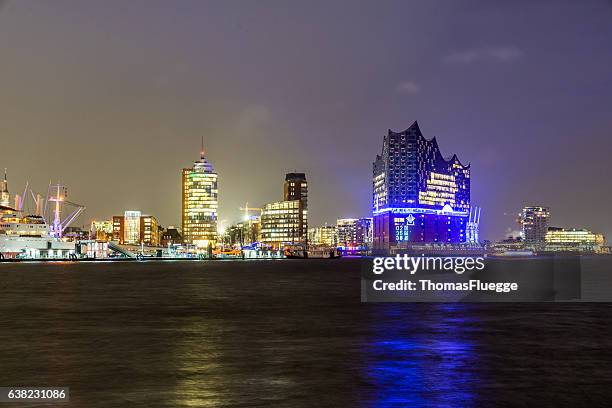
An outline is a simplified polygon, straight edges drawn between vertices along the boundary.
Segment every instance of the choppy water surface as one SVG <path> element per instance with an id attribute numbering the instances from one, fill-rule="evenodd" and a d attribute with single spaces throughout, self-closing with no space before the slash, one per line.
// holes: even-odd
<path id="1" fill-rule="evenodd" d="M 612 304 L 360 304 L 359 259 L 338 260 L 123 263 L 35 264 L 0 264 L 0 386 L 70 386 L 72 407 L 227 407 L 270 406 L 287 407 L 360 406 L 367 407 L 567 406 L 612 405 Z"/>

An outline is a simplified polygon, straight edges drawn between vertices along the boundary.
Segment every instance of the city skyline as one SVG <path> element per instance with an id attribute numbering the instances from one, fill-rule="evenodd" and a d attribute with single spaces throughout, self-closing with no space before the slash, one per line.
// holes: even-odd
<path id="1" fill-rule="evenodd" d="M 45 191 L 49 178 L 67 184 L 72 198 L 88 207 L 79 224 L 121 213 L 125 209 L 141 209 L 158 217 L 163 225 L 180 225 L 180 169 L 192 162 L 203 134 L 209 156 L 219 174 L 220 220 L 238 221 L 245 201 L 260 206 L 277 198 L 277 179 L 294 170 L 308 174 L 311 227 L 347 217 L 369 216 L 371 159 L 387 129 L 401 131 L 417 119 L 428 137 L 438 137 L 444 156 L 456 152 L 473 168 L 472 202 L 482 207 L 481 238 L 494 240 L 519 229 L 515 219 L 523 206 L 539 205 L 551 207 L 551 225 L 591 229 L 612 236 L 612 221 L 608 215 L 610 163 L 603 148 L 612 132 L 612 124 L 604 107 L 612 105 L 612 85 L 607 67 L 612 64 L 612 53 L 609 48 L 611 10 L 608 2 L 505 5 L 502 13 L 483 2 L 445 5 L 391 2 L 384 7 L 371 4 L 334 3 L 241 5 L 229 2 L 181 2 L 182 7 L 170 8 L 163 2 L 84 4 L 79 2 L 8 2 L 0 10 L 0 44 L 6 69 L 0 80 L 0 131 L 3 146 L 12 146 L 0 161 L 0 168 L 8 167 L 11 198 L 29 181 L 37 191 Z M 183 24 L 166 24 L 166 16 Z"/>

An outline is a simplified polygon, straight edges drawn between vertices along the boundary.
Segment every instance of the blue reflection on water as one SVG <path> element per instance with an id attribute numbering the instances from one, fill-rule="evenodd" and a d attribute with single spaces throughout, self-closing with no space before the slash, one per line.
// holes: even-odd
<path id="1" fill-rule="evenodd" d="M 463 407 L 474 405 L 475 388 L 477 383 L 475 366 L 478 362 L 474 343 L 468 333 L 469 319 L 465 318 L 465 304 L 441 304 L 427 309 L 425 313 L 416 305 L 396 305 L 386 304 L 383 310 L 378 310 L 374 331 L 377 335 L 369 344 L 367 358 L 369 362 L 365 376 L 375 392 L 367 406 L 380 407 Z"/>

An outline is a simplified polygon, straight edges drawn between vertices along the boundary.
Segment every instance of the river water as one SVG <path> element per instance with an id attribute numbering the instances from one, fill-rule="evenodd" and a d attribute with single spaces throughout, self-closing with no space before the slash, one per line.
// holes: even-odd
<path id="1" fill-rule="evenodd" d="M 332 260 L 51 263 L 0 264 L 0 386 L 70 386 L 70 407 L 407 407 L 534 406 L 611 406 L 612 396 L 612 304 L 360 304 L 360 265 L 357 259 Z M 20 403 L 16 407 L 41 405 Z"/>

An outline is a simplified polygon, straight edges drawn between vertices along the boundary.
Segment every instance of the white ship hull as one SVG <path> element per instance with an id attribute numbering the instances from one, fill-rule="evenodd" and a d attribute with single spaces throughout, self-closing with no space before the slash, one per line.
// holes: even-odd
<path id="1" fill-rule="evenodd" d="M 36 259 L 65 259 L 70 257 L 70 255 L 75 253 L 75 242 L 67 242 L 48 237 L 26 237 L 6 235 L 0 235 L 0 252 L 5 259 L 19 258 Z"/>

